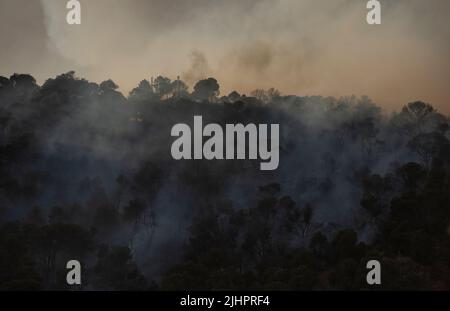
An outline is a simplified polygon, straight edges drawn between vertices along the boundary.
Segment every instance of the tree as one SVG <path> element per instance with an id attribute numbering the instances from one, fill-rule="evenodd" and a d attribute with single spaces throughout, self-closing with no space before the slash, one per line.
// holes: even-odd
<path id="1" fill-rule="evenodd" d="M 118 106 L 115 104 L 121 104 L 125 103 L 126 100 L 122 93 L 118 91 L 119 86 L 113 81 L 110 79 L 105 81 L 104 81 L 99 85 L 100 91 L 99 98 L 101 102 L 107 104 L 111 106 Z"/>
<path id="2" fill-rule="evenodd" d="M 36 82 L 35 78 L 30 75 L 26 74 L 14 74 L 10 77 L 10 81 L 14 84 L 15 87 L 21 86 L 25 87 L 32 86 L 36 86 Z"/>
<path id="3" fill-rule="evenodd" d="M 101 90 L 107 92 L 105 91 L 115 90 L 119 88 L 119 87 L 115 82 L 110 79 L 102 82 L 101 81 L 100 88 Z"/>
<path id="4" fill-rule="evenodd" d="M 330 254 L 330 246 L 328 241 L 325 235 L 324 235 L 320 232 L 316 232 L 312 237 L 310 243 L 310 248 L 313 253 L 320 258 L 322 258 L 326 259 Z"/>
<path id="5" fill-rule="evenodd" d="M 116 246 L 111 248 L 103 245 L 99 250 L 97 263 L 94 268 L 95 278 L 94 283 L 98 288 L 108 290 L 141 290 L 150 289 L 149 283 L 139 270 L 133 259 L 130 249 L 128 247 Z"/>
<path id="6" fill-rule="evenodd" d="M 74 224 L 50 224 L 39 228 L 35 235 L 34 247 L 36 252 L 35 256 L 40 264 L 46 285 L 51 288 L 58 287 L 66 285 L 64 274 L 66 261 L 76 258 L 83 261 L 87 255 L 93 248 L 93 242 L 91 233 L 79 226 Z"/>
<path id="7" fill-rule="evenodd" d="M 156 94 L 158 95 L 160 99 L 167 99 L 169 96 L 173 91 L 173 85 L 170 79 L 166 77 L 160 76 L 159 76 L 154 80 L 154 84 L 153 86 Z"/>
<path id="8" fill-rule="evenodd" d="M 303 211 L 303 224 L 304 222 L 303 236 L 305 236 L 310 228 L 313 215 L 313 210 L 310 204 L 307 204 Z"/>
<path id="9" fill-rule="evenodd" d="M 430 123 L 433 123 L 434 119 L 429 118 L 435 114 L 435 110 L 430 104 L 419 101 L 415 101 L 417 102 L 412 102 L 403 107 L 401 113 L 393 117 L 391 121 L 395 128 L 401 132 L 411 137 L 419 134 L 424 132 L 428 127 L 430 130 Z"/>
<path id="10" fill-rule="evenodd" d="M 260 101 L 264 103 L 268 103 L 273 102 L 273 101 L 281 96 L 281 94 L 277 89 L 271 88 L 267 90 L 261 89 L 257 89 L 252 92 L 251 95 L 252 96 L 256 98 Z"/>
<path id="11" fill-rule="evenodd" d="M 414 162 L 410 162 L 400 167 L 396 172 L 402 180 L 404 186 L 407 190 L 412 191 L 416 190 L 421 183 L 425 180 L 426 174 L 426 170 L 420 165 Z"/>
<path id="12" fill-rule="evenodd" d="M 155 95 L 153 87 L 149 82 L 148 80 L 142 80 L 137 87 L 132 90 L 129 95 L 129 99 L 133 101 L 141 101 L 150 100 L 154 99 Z"/>
<path id="13" fill-rule="evenodd" d="M 139 200 L 130 200 L 128 204 L 124 208 L 123 212 L 123 216 L 124 220 L 129 222 L 133 222 L 136 224 L 138 223 L 142 215 L 145 210 L 145 204 Z"/>
<path id="14" fill-rule="evenodd" d="M 178 98 L 183 98 L 188 96 L 189 95 L 188 91 L 188 87 L 183 81 L 178 78 L 177 80 L 173 81 L 171 86 L 173 95 L 173 97 Z"/>
<path id="15" fill-rule="evenodd" d="M 194 91 L 192 95 L 195 99 L 201 100 L 204 101 L 206 100 L 212 102 L 220 95 L 220 87 L 217 80 L 213 78 L 210 78 L 198 81 L 194 87 Z"/>
<path id="16" fill-rule="evenodd" d="M 35 226 L 27 226 L 16 223 L 7 223 L 0 226 L 0 290 L 39 290 L 44 289 L 43 279 L 39 272 L 37 256 L 34 255 L 29 246 L 35 236 L 29 233 L 36 233 Z"/>
<path id="17" fill-rule="evenodd" d="M 8 78 L 1 76 L 0 77 L 0 89 L 5 88 L 11 85 L 12 84 L 10 80 Z"/>
<path id="18" fill-rule="evenodd" d="M 415 101 L 417 102 L 412 102 L 403 107 L 402 112 L 406 115 L 411 119 L 417 122 L 422 120 L 428 115 L 433 112 L 434 112 L 434 109 L 430 104 L 419 101 Z"/>
<path id="19" fill-rule="evenodd" d="M 408 147 L 415 152 L 416 152 L 426 166 L 429 167 L 432 159 L 439 156 L 443 152 L 447 149 L 448 150 L 450 144 L 446 137 L 436 132 L 430 133 L 421 133 L 416 136 L 408 143 Z"/>
<path id="20" fill-rule="evenodd" d="M 357 240 L 358 240 L 356 232 L 350 229 L 345 229 L 337 232 L 332 242 L 333 251 L 336 260 L 342 260 L 346 258 L 351 258 L 355 259 L 359 257 L 360 253 L 359 252 L 359 247 L 357 244 Z"/>
<path id="21" fill-rule="evenodd" d="M 232 102 L 234 102 L 238 101 L 241 97 L 241 96 L 238 92 L 234 91 L 232 92 L 228 95 L 228 99 Z"/>

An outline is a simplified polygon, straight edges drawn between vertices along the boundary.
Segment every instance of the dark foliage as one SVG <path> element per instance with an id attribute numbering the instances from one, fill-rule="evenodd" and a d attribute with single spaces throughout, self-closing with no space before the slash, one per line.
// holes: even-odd
<path id="1" fill-rule="evenodd" d="M 234 92 L 219 99 L 220 85 L 212 78 L 198 82 L 190 95 L 184 81 L 159 77 L 150 82 L 144 79 L 126 98 L 118 90 L 118 86 L 110 80 L 97 84 L 76 77 L 73 71 L 46 81 L 41 87 L 29 74 L 0 79 L 0 289 L 68 289 L 65 281 L 67 260 L 78 259 L 83 265 L 83 289 L 130 290 L 171 289 L 368 289 L 365 279 L 367 260 L 376 259 L 382 263 L 383 289 L 450 289 L 450 162 L 449 119 L 435 111 L 431 105 L 421 102 L 411 103 L 388 118 L 368 99 L 282 96 L 277 90 L 256 90 L 251 98 Z M 260 172 L 258 161 L 174 161 L 170 156 L 170 127 L 181 122 L 191 124 L 194 116 L 200 113 L 208 123 L 279 123 L 281 127 L 281 163 L 277 172 Z"/>

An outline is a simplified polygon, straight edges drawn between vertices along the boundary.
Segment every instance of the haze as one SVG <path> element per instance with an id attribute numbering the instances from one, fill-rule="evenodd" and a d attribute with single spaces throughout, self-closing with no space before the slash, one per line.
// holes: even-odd
<path id="1" fill-rule="evenodd" d="M 229 0 L 225 1 L 211 0 L 98 0 L 82 1 L 82 25 L 72 26 L 66 24 L 65 0 L 0 0 L 0 75 L 8 76 L 15 72 L 33 74 L 41 84 L 45 79 L 73 69 L 80 76 L 98 82 L 112 78 L 125 94 L 143 79 L 162 74 L 173 79 L 180 75 L 190 86 L 199 79 L 212 76 L 220 80 L 222 95 L 234 90 L 247 94 L 257 88 L 275 87 L 285 94 L 334 96 L 367 95 L 380 105 L 390 110 L 399 110 L 407 101 L 422 100 L 428 102 L 444 113 L 450 113 L 450 91 L 448 86 L 450 75 L 450 18 L 450 0 L 410 0 L 382 1 L 382 26 L 366 25 L 366 0 Z"/>

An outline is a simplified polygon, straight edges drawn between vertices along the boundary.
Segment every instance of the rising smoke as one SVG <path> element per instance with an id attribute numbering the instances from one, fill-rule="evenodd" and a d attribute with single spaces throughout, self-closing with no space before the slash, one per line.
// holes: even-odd
<path id="1" fill-rule="evenodd" d="M 46 33 L 36 33 L 37 26 L 26 32 L 20 32 L 20 28 L 2 28 L 14 33 L 7 36 L 34 42 L 29 48 L 38 52 L 39 63 L 47 65 L 29 67 L 27 72 L 32 72 L 41 80 L 47 76 L 74 69 L 90 79 L 97 81 L 112 78 L 127 92 L 151 72 L 174 77 L 187 73 L 200 60 L 191 53 L 201 53 L 208 66 L 207 72 L 220 80 L 224 91 L 237 90 L 245 95 L 257 87 L 275 87 L 289 94 L 370 95 L 381 105 L 390 109 L 399 109 L 403 103 L 419 98 L 432 102 L 440 109 L 446 111 L 450 95 L 446 83 L 449 79 L 449 24 L 445 14 L 450 9 L 448 1 L 387 1 L 383 3 L 383 23 L 378 28 L 365 24 L 365 2 L 352 0 L 326 1 L 201 1 L 143 1 L 98 0 L 83 2 L 83 22 L 81 26 L 71 27 L 65 23 L 64 1 L 42 0 L 42 10 L 34 4 L 26 19 L 45 26 Z M 17 1 L 3 0 L 4 12 L 23 17 L 23 6 Z M 24 57 L 16 53 L 10 53 L 2 59 L 11 64 L 8 74 L 12 74 Z M 48 45 L 45 53 L 44 41 Z M 189 75 L 185 80 L 191 83 Z"/>

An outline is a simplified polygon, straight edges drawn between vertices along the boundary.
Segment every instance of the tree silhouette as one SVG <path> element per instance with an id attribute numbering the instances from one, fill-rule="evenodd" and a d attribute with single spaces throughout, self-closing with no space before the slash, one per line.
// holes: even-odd
<path id="1" fill-rule="evenodd" d="M 193 97 L 197 99 L 202 101 L 206 100 L 211 102 L 215 100 L 220 94 L 220 87 L 217 80 L 213 78 L 209 78 L 202 80 L 198 81 L 194 87 L 194 91 L 192 94 Z"/>
<path id="2" fill-rule="evenodd" d="M 155 94 L 157 94 L 158 95 L 160 99 L 167 99 L 169 96 L 173 91 L 173 85 L 170 79 L 166 77 L 160 76 L 158 76 L 154 81 L 154 86 Z"/>

